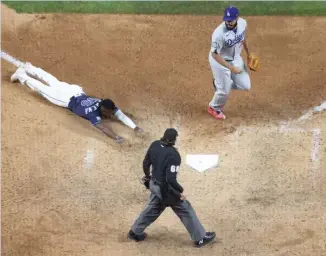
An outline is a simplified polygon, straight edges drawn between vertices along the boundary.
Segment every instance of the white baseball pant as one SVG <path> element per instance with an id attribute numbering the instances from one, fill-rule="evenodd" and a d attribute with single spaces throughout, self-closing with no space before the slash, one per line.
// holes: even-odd
<path id="1" fill-rule="evenodd" d="M 215 92 L 213 97 L 209 105 L 211 107 L 216 110 L 222 110 L 226 103 L 228 99 L 231 89 L 240 90 L 250 90 L 251 84 L 250 78 L 245 66 L 243 60 L 240 56 L 236 58 L 232 61 L 230 61 L 231 65 L 243 69 L 243 73 L 237 74 L 231 73 L 231 71 L 218 63 L 212 56 L 210 52 L 209 57 L 209 61 L 213 75 L 214 79 Z"/>
<path id="2" fill-rule="evenodd" d="M 67 108 L 71 97 L 80 95 L 84 93 L 83 89 L 80 86 L 59 81 L 57 78 L 40 68 L 35 67 L 30 64 L 26 64 L 24 68 L 25 72 L 19 72 L 17 77 L 22 84 L 26 84 L 28 87 L 37 92 L 52 103 L 58 106 Z M 44 83 L 40 82 L 43 81 Z"/>

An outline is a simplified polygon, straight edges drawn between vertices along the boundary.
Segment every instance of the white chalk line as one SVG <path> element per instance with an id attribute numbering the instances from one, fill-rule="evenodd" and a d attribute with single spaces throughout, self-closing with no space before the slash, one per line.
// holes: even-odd
<path id="1" fill-rule="evenodd" d="M 320 128 L 309 129 L 295 128 L 289 128 L 287 124 L 282 126 L 281 124 L 281 128 L 283 131 L 290 132 L 299 132 L 308 131 L 312 132 L 312 139 L 311 160 L 311 166 L 309 170 L 309 175 L 311 179 L 314 188 L 315 188 L 319 180 L 320 172 L 319 168 L 320 164 L 319 152 L 320 140 Z M 326 110 L 326 101 L 317 106 L 310 109 L 304 114 L 294 121 L 292 123 L 296 124 L 307 120 L 311 117 L 316 113 Z"/>
<path id="2" fill-rule="evenodd" d="M 95 139 L 90 139 L 90 137 L 87 141 L 86 148 L 86 153 L 83 160 L 84 166 L 87 170 L 88 170 L 92 169 L 95 161 L 96 153 L 95 149 L 99 148 L 99 142 Z"/>
<path id="3" fill-rule="evenodd" d="M 296 120 L 293 122 L 298 123 L 304 121 L 308 119 L 312 116 L 313 116 L 314 113 L 321 112 L 324 110 L 326 110 L 326 101 L 320 104 L 320 105 L 308 110 L 306 113 L 301 116 Z"/>
<path id="4" fill-rule="evenodd" d="M 95 156 L 94 151 L 94 149 L 90 148 L 88 148 L 86 152 L 86 154 L 84 158 L 84 166 L 88 169 L 92 169 L 94 161 Z"/>
<path id="5" fill-rule="evenodd" d="M 311 164 L 308 170 L 308 175 L 312 182 L 313 187 L 315 188 L 319 180 L 320 172 L 320 160 L 319 153 L 320 141 L 320 137 L 321 129 L 319 128 L 307 129 L 299 127 L 295 127 L 291 128 L 290 123 L 286 122 L 281 122 L 280 126 L 268 127 L 268 130 L 266 131 L 266 127 L 259 128 L 251 127 L 242 127 L 235 132 L 234 136 L 238 138 L 241 132 L 251 132 L 255 133 L 260 132 L 267 134 L 289 134 L 308 133 L 312 134 L 312 145 L 310 158 Z"/>
<path id="6" fill-rule="evenodd" d="M 313 177 L 314 185 L 318 179 L 316 177 L 318 173 L 319 167 L 319 141 L 320 129 L 318 128 L 312 130 L 313 143 L 311 155 L 312 167 L 310 172 Z M 306 120 L 310 118 L 314 113 L 319 112 L 326 110 L 326 101 L 319 105 L 309 110 L 292 123 L 298 123 Z M 307 129 L 299 128 L 289 128 L 289 124 L 283 123 L 278 127 L 270 129 L 269 133 L 270 132 L 289 133 L 294 133 L 307 132 Z M 95 156 L 94 152 L 94 148 L 88 148 L 85 155 L 84 160 L 85 167 L 88 169 L 92 168 Z M 17 67 L 23 66 L 24 64 L 23 62 L 11 56 L 5 52 L 1 50 L 1 58 L 9 62 Z M 177 130 L 180 136 L 181 132 L 181 117 L 177 114 L 173 125 Z M 248 127 L 245 127 L 241 129 L 244 131 L 257 131 L 261 129 L 256 129 Z M 238 129 L 234 135 L 239 136 L 239 131 Z"/>
<path id="7" fill-rule="evenodd" d="M 312 136 L 312 146 L 311 157 L 312 165 L 310 170 L 309 173 L 311 177 L 313 183 L 313 187 L 317 187 L 316 186 L 318 182 L 320 173 L 319 172 L 319 148 L 320 142 L 319 144 L 320 138 L 320 130 L 318 127 L 317 129 L 313 129 Z"/>

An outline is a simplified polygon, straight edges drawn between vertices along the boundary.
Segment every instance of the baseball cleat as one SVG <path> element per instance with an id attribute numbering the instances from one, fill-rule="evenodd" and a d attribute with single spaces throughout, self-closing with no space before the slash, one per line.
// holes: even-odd
<path id="1" fill-rule="evenodd" d="M 11 76 L 10 80 L 12 81 L 10 82 L 16 82 L 22 75 L 26 74 L 25 70 L 24 69 L 20 67 L 20 68 L 17 69 L 15 73 Z"/>
<path id="2" fill-rule="evenodd" d="M 226 117 L 222 111 L 218 111 L 213 109 L 214 108 L 208 107 L 208 113 L 214 117 L 214 118 L 219 119 L 226 119 Z"/>
<path id="3" fill-rule="evenodd" d="M 195 247 L 199 248 L 215 240 L 216 234 L 215 232 L 206 232 L 206 234 L 204 238 L 200 240 L 195 242 Z"/>
<path id="4" fill-rule="evenodd" d="M 145 233 L 141 234 L 143 235 L 139 235 L 135 234 L 131 229 L 128 234 L 128 238 L 131 240 L 133 240 L 137 242 L 139 242 L 145 240 L 145 239 L 147 236 L 147 234 Z"/>

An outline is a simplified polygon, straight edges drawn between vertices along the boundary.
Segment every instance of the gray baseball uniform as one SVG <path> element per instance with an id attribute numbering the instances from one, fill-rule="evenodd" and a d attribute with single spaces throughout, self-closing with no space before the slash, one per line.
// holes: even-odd
<path id="1" fill-rule="evenodd" d="M 244 62 L 240 54 L 243 48 L 243 42 L 244 42 L 247 23 L 245 19 L 239 17 L 237 28 L 233 30 L 228 30 L 226 27 L 224 22 L 219 25 L 214 31 L 212 35 L 211 49 L 209 53 L 209 61 L 214 79 L 215 93 L 209 105 L 216 110 L 221 110 L 226 103 L 231 89 L 244 90 L 249 90 L 251 86 L 250 77 L 245 67 Z M 234 74 L 228 69 L 221 65 L 213 58 L 212 53 L 217 53 L 223 58 L 234 66 L 243 69 L 243 72 L 239 74 Z"/>

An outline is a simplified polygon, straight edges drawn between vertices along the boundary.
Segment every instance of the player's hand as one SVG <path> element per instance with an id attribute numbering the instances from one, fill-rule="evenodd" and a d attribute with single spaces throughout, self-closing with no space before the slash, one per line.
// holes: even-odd
<path id="1" fill-rule="evenodd" d="M 231 72 L 236 74 L 240 74 L 242 71 L 242 69 L 232 66 L 230 69 Z"/>
<path id="2" fill-rule="evenodd" d="M 143 129 L 137 126 L 136 128 L 135 126 L 134 132 L 135 130 L 136 134 L 141 134 L 145 131 Z"/>
<path id="3" fill-rule="evenodd" d="M 121 136 L 117 136 L 115 140 L 118 144 L 122 144 L 124 141 L 124 140 Z"/>

